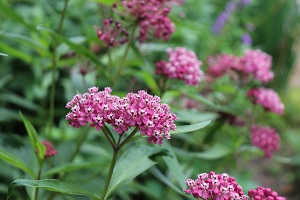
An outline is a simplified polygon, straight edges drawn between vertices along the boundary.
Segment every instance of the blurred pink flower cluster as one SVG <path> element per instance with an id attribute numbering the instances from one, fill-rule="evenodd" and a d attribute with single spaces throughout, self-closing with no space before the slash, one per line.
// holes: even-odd
<path id="1" fill-rule="evenodd" d="M 176 78 L 180 80 L 182 80 L 188 85 L 190 85 L 197 86 L 201 80 L 204 75 L 200 68 L 202 66 L 202 62 L 197 58 L 196 54 L 192 51 L 182 47 L 177 47 L 174 49 L 168 49 L 167 51 L 168 57 L 168 61 L 160 61 L 156 63 L 156 74 L 159 74 L 167 76 L 167 77 L 172 79 Z"/>
<path id="2" fill-rule="evenodd" d="M 268 126 L 252 125 L 251 130 L 251 141 L 252 145 L 256 146 L 263 150 L 265 153 L 265 157 L 267 158 L 271 158 L 273 153 L 280 149 L 280 137 L 274 128 L 268 127 Z"/>
<path id="3" fill-rule="evenodd" d="M 272 60 L 271 56 L 264 52 L 260 50 L 247 50 L 244 55 L 239 57 L 237 56 L 227 54 L 223 54 L 209 57 L 207 61 L 208 65 L 208 74 L 215 78 L 222 76 L 230 71 L 234 71 L 242 75 L 242 78 L 248 78 L 251 74 L 255 79 L 260 81 L 265 84 L 269 82 L 274 78 L 274 74 L 271 70 Z"/>
<path id="4" fill-rule="evenodd" d="M 252 89 L 247 92 L 247 96 L 251 98 L 251 99 L 254 104 L 258 104 L 262 106 L 263 106 L 266 111 L 270 111 L 276 113 L 280 115 L 283 114 L 284 108 L 284 104 L 282 103 L 280 98 L 276 91 L 272 90 L 274 89 L 269 89 L 261 87 L 260 88 L 256 88 Z"/>
<path id="5" fill-rule="evenodd" d="M 172 22 L 168 16 L 171 10 L 170 5 L 176 3 L 180 4 L 184 1 L 164 0 L 121 0 L 121 2 L 126 9 L 136 18 L 139 24 L 140 29 L 139 36 L 139 41 L 144 43 L 147 39 L 150 32 L 153 32 L 154 37 L 161 39 L 168 40 L 170 36 L 175 30 L 175 26 Z"/>
<path id="6" fill-rule="evenodd" d="M 51 142 L 47 141 L 42 141 L 41 143 L 46 147 L 45 158 L 48 158 L 56 155 L 58 152 L 59 151 L 55 150 Z"/>
<path id="7" fill-rule="evenodd" d="M 67 103 L 66 107 L 72 111 L 67 114 L 66 119 L 70 121 L 70 126 L 77 127 L 84 126 L 89 122 L 91 127 L 95 127 L 99 131 L 106 123 L 113 126 L 115 131 L 121 134 L 133 127 L 138 127 L 143 135 L 149 136 L 148 141 L 156 144 L 162 144 L 162 138 L 170 139 L 170 131 L 177 129 L 173 121 L 177 119 L 176 115 L 170 112 L 170 108 L 167 104 L 163 104 L 158 96 L 153 96 L 144 91 L 140 91 L 137 93 L 128 93 L 126 97 L 121 98 L 111 94 L 112 90 L 108 87 L 99 92 L 97 87 L 89 88 L 89 93 L 79 94 L 75 95 L 71 101 Z"/>
<path id="8" fill-rule="evenodd" d="M 232 177 L 225 173 L 219 174 L 214 173 L 216 172 L 210 172 L 209 174 L 205 173 L 202 173 L 198 175 L 198 179 L 195 180 L 191 179 L 187 179 L 185 183 L 189 187 L 184 191 L 187 193 L 192 194 L 194 198 L 200 198 L 204 200 L 215 200 L 238 199 L 245 200 L 249 198 L 245 195 L 241 186 L 237 184 L 236 180 Z"/>
<path id="9" fill-rule="evenodd" d="M 250 190 L 249 189 L 248 194 L 251 200 L 265 200 L 263 199 L 270 200 L 286 200 L 286 198 L 281 196 L 278 196 L 278 193 L 269 188 L 266 188 L 259 186 L 255 189 Z"/>

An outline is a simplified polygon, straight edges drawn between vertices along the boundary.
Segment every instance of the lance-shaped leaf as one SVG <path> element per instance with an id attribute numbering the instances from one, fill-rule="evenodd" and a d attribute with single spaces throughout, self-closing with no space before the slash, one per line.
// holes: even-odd
<path id="1" fill-rule="evenodd" d="M 7 152 L 2 149 L 0 149 L 0 159 L 1 159 L 6 162 L 20 169 L 29 174 L 34 178 L 36 177 L 36 176 L 32 170 L 23 162 L 11 154 Z"/>
<path id="2" fill-rule="evenodd" d="M 7 200 L 10 199 L 11 196 L 15 188 L 21 186 L 39 188 L 43 188 L 43 189 L 55 192 L 67 194 L 72 195 L 77 195 L 86 196 L 92 199 L 93 200 L 97 200 L 101 199 L 95 196 L 90 192 L 85 189 L 81 186 L 77 184 L 68 182 L 63 182 L 59 180 L 55 179 L 34 180 L 23 179 L 19 179 L 12 182 L 9 187 L 8 190 Z"/>
<path id="3" fill-rule="evenodd" d="M 136 145 L 128 149 L 119 160 L 114 170 L 111 182 L 108 191 L 106 198 L 107 199 L 109 199 L 117 189 L 124 186 L 134 179 L 137 176 L 151 167 L 157 163 L 153 161 L 149 158 L 149 157 L 154 155 L 160 153 L 161 149 L 154 148 L 150 146 L 146 145 Z"/>
<path id="4" fill-rule="evenodd" d="M 67 38 L 66 38 L 52 30 L 48 28 L 41 25 L 39 25 L 36 29 L 46 31 L 52 33 L 54 37 L 68 45 L 69 47 L 78 53 L 78 54 L 83 55 L 87 57 L 92 60 L 95 64 L 100 65 L 98 58 L 92 53 L 82 45 L 78 44 L 75 43 L 71 41 Z"/>
<path id="5" fill-rule="evenodd" d="M 170 131 L 171 134 L 185 133 L 195 131 L 203 128 L 207 126 L 211 123 L 211 120 L 206 120 L 208 121 L 204 121 L 199 123 L 188 125 L 181 126 L 177 126 L 175 131 Z"/>

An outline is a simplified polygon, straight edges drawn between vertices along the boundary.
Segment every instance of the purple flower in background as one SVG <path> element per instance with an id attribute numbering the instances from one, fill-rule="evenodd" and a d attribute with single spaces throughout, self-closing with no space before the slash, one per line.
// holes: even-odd
<path id="1" fill-rule="evenodd" d="M 251 46 L 252 44 L 252 40 L 251 36 L 247 33 L 246 33 L 242 35 L 241 39 L 242 43 L 247 44 L 245 45 Z"/>
<path id="2" fill-rule="evenodd" d="M 241 0 L 240 4 L 241 3 L 243 5 L 248 5 L 250 2 L 250 0 Z"/>
<path id="3" fill-rule="evenodd" d="M 215 21 L 215 22 L 212 28 L 213 33 L 218 34 L 221 32 L 225 24 L 226 24 L 230 17 L 232 13 L 233 12 L 234 12 L 237 6 L 236 2 L 230 1 L 226 4 L 225 9 L 225 10 L 219 14 Z"/>

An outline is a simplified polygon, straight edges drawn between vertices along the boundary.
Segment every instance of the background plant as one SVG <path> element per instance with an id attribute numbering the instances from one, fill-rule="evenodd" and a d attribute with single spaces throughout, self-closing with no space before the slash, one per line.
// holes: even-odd
<path id="1" fill-rule="evenodd" d="M 0 35 L 0 51 L 9 56 L 1 56 L 0 83 L 1 158 L 6 162 L 1 162 L 1 197 L 6 198 L 8 184 L 17 179 L 36 179 L 43 159 L 42 179 L 53 178 L 68 182 L 79 182 L 84 184 L 86 191 L 76 188 L 78 193 L 87 195 L 98 194 L 108 172 L 111 155 L 110 148 L 103 135 L 89 128 L 73 129 L 68 126 L 64 118 L 67 112 L 64 106 L 75 94 L 87 92 L 88 87 L 96 85 L 101 88 L 111 85 L 116 95 L 123 96 L 132 91 L 145 90 L 152 94 L 161 95 L 162 101 L 170 105 L 178 117 L 177 126 L 201 123 L 208 120 L 215 120 L 210 126 L 200 130 L 191 129 L 178 129 L 183 133 L 172 136 L 171 144 L 167 143 L 158 149 L 143 145 L 146 141 L 138 140 L 134 142 L 139 146 L 130 146 L 129 152 L 119 159 L 121 164 L 128 165 L 128 160 L 136 160 L 136 157 L 130 158 L 130 152 L 146 151 L 141 157 L 155 166 L 146 171 L 114 194 L 115 199 L 159 199 L 163 196 L 167 199 L 189 198 L 182 192 L 186 187 L 184 182 L 187 177 L 191 177 L 200 172 L 216 171 L 221 173 L 225 171 L 237 177 L 246 190 L 258 186 L 251 181 L 251 174 L 239 166 L 239 162 L 256 158 L 263 155 L 261 151 L 250 146 L 248 121 L 244 127 L 237 127 L 239 116 L 247 108 L 252 111 L 253 106 L 245 94 L 248 88 L 239 86 L 227 75 L 208 85 L 204 79 L 197 88 L 191 87 L 178 80 L 169 80 L 169 87 L 163 92 L 160 82 L 164 81 L 163 76 L 155 74 L 155 63 L 161 60 L 167 60 L 166 49 L 180 46 L 194 51 L 203 64 L 201 68 L 205 73 L 208 66 L 206 61 L 209 56 L 224 53 L 240 56 L 250 44 L 244 44 L 241 39 L 245 33 L 253 37 L 253 46 L 272 55 L 275 80 L 266 86 L 276 88 L 283 87 L 294 61 L 293 47 L 298 31 L 299 18 L 297 14 L 297 5 L 295 1 L 253 1 L 234 11 L 219 34 L 213 34 L 211 29 L 218 15 L 225 9 L 227 2 L 221 1 L 187 1 L 181 6 L 174 6 L 168 16 L 177 27 L 168 41 L 160 40 L 151 37 L 141 44 L 138 40 L 139 29 L 134 27 L 135 18 L 129 19 L 117 14 L 112 6 L 113 1 L 67 1 L 51 2 L 43 1 L 0 1 L 2 23 Z M 264 111 L 261 107 L 255 106 L 255 120 L 276 128 L 282 139 L 282 145 L 292 147 L 274 156 L 274 160 L 288 165 L 292 170 L 284 173 L 289 177 L 298 173 L 299 169 L 297 144 L 298 120 L 296 113 L 298 97 L 295 91 L 279 91 L 286 106 L 285 113 L 282 117 Z M 128 43 L 117 47 L 107 47 L 97 36 L 94 25 L 101 29 L 103 20 L 111 17 L 121 22 L 129 34 Z M 44 159 L 41 141 L 45 139 L 51 141 L 59 153 L 52 158 Z M 15 189 L 13 198 L 21 199 L 25 195 L 33 196 L 36 192 L 27 187 Z M 68 198 L 64 195 L 39 189 L 38 195 L 51 199 Z M 41 182 L 20 182 L 15 184 L 31 186 Z M 119 1 L 115 10 L 125 12 Z M 113 69 L 114 78 L 110 76 L 109 69 Z M 289 181 L 298 181 L 294 175 Z M 49 185 L 39 185 L 47 190 Z M 19 114 L 20 109 L 23 114 L 23 120 Z M 55 192 L 60 188 L 52 188 Z"/>

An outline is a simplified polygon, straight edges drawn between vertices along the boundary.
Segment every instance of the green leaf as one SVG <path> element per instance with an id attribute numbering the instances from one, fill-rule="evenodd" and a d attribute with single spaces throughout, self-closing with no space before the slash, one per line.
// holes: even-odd
<path id="1" fill-rule="evenodd" d="M 26 129 L 27 133 L 28 133 L 32 148 L 34 152 L 36 151 L 37 147 L 37 143 L 39 142 L 38 139 L 38 135 L 35 129 L 30 121 L 24 116 L 23 115 L 20 111 L 19 113 L 22 119 Z"/>
<path id="2" fill-rule="evenodd" d="M 42 159 L 44 159 L 44 157 L 46 153 L 46 146 L 40 142 L 37 142 L 36 144 L 38 151 L 37 153 L 39 158 Z"/>
<path id="3" fill-rule="evenodd" d="M 39 111 L 37 110 L 41 109 L 39 105 L 36 104 L 31 101 L 28 100 L 23 97 L 16 95 L 18 94 L 8 93 L 1 93 L 0 100 L 7 102 L 12 103 L 16 105 L 21 106 L 27 109 L 34 111 Z"/>
<path id="4" fill-rule="evenodd" d="M 164 183 L 175 191 L 180 194 L 182 194 L 183 190 L 182 192 L 177 186 L 172 183 L 170 179 L 163 174 L 158 168 L 154 166 L 155 167 L 153 167 L 149 170 L 152 175 L 153 175 L 159 180 Z"/>
<path id="5" fill-rule="evenodd" d="M 5 84 L 11 80 L 12 80 L 13 76 L 10 74 L 8 75 L 7 75 L 1 78 L 0 81 L 0 89 L 2 89 L 2 88 Z"/>
<path id="6" fill-rule="evenodd" d="M 215 120 L 218 116 L 218 114 L 217 113 L 209 112 L 205 112 L 201 113 L 196 111 L 186 110 L 177 110 L 179 111 L 174 111 L 178 119 L 177 121 L 180 122 L 185 122 L 194 123 L 201 122 L 209 120 Z"/>
<path id="7" fill-rule="evenodd" d="M 78 54 L 83 55 L 87 57 L 92 60 L 95 64 L 100 65 L 100 63 L 97 57 L 97 56 L 92 53 L 82 45 L 78 44 L 75 43 L 64 37 L 52 30 L 48 28 L 43 26 L 44 25 L 38 25 L 37 28 L 37 30 L 41 30 L 49 32 L 54 35 L 55 38 L 62 41 L 67 44 L 70 48 L 77 52 Z"/>
<path id="8" fill-rule="evenodd" d="M 82 169 L 89 168 L 99 167 L 103 165 L 107 165 L 107 160 L 104 160 L 104 162 L 95 162 L 77 163 L 68 163 L 61 165 L 57 167 L 51 168 L 50 170 L 43 173 L 42 177 L 46 177 L 50 175 L 52 175 L 58 173 L 69 172 L 78 170 Z"/>
<path id="9" fill-rule="evenodd" d="M 134 179 L 137 176 L 151 167 L 157 163 L 148 158 L 152 155 L 159 153 L 161 150 L 152 147 L 147 145 L 135 145 L 128 149 L 122 156 L 117 163 L 116 167 L 115 167 L 109 188 L 107 194 L 106 198 L 109 199 L 117 189 L 124 186 Z"/>
<path id="10" fill-rule="evenodd" d="M 196 158 L 204 159 L 209 160 L 213 160 L 218 159 L 230 154 L 233 150 L 229 147 L 222 144 L 217 144 L 203 152 L 191 153 L 189 155 Z"/>
<path id="11" fill-rule="evenodd" d="M 109 6 L 116 2 L 116 0 L 89 0 L 92 1 L 97 2 L 103 4 L 109 5 Z"/>
<path id="12" fill-rule="evenodd" d="M 7 200 L 10 199 L 11 196 L 15 188 L 16 187 L 25 186 L 27 187 L 42 188 L 50 191 L 62 193 L 72 195 L 77 195 L 86 196 L 94 200 L 98 200 L 101 198 L 98 198 L 78 184 L 67 182 L 63 182 L 59 180 L 54 179 L 34 180 L 23 179 L 19 179 L 12 182 L 9 187 L 7 196 Z"/>
<path id="13" fill-rule="evenodd" d="M 0 56 L 8 56 L 8 55 L 0 52 Z"/>
<path id="14" fill-rule="evenodd" d="M 1 159 L 6 162 L 20 169 L 29 174 L 34 178 L 36 178 L 36 176 L 32 170 L 24 163 L 14 156 L 7 152 L 2 149 L 0 149 L 0 159 Z"/>
<path id="15" fill-rule="evenodd" d="M 169 142 L 170 141 L 166 141 L 165 140 L 164 147 L 166 147 L 169 152 L 170 156 L 164 156 L 163 158 L 170 171 L 173 175 L 174 177 L 178 182 L 181 188 L 181 192 L 182 190 L 183 192 L 186 187 L 185 183 L 186 177 L 183 172 L 181 167 L 174 152 L 172 147 Z"/>
<path id="16" fill-rule="evenodd" d="M 14 56 L 28 63 L 31 63 L 33 59 L 30 55 L 26 54 L 25 53 L 21 51 L 16 48 L 14 48 L 0 41 L 0 49 L 1 49 L 11 56 Z"/>
<path id="17" fill-rule="evenodd" d="M 139 70 L 141 71 L 136 71 L 134 72 L 135 76 L 141 80 L 145 81 L 145 82 L 147 85 L 151 90 L 153 94 L 158 95 L 160 94 L 160 91 L 158 86 L 156 82 L 151 74 L 145 71 L 143 71 Z"/>
<path id="18" fill-rule="evenodd" d="M 181 126 L 177 126 L 175 131 L 170 131 L 171 134 L 185 133 L 195 131 L 203 128 L 207 126 L 211 123 L 211 120 L 208 120 L 206 121 L 194 124 Z"/>
<path id="19" fill-rule="evenodd" d="M 0 1 L 1 14 L 8 16 L 9 18 L 19 23 L 20 24 L 24 25 L 27 29 L 34 31 L 35 31 L 35 27 L 32 25 L 28 23 L 24 20 L 24 17 L 23 17 L 13 9 L 5 3 L 3 2 L 5 1 Z"/>

